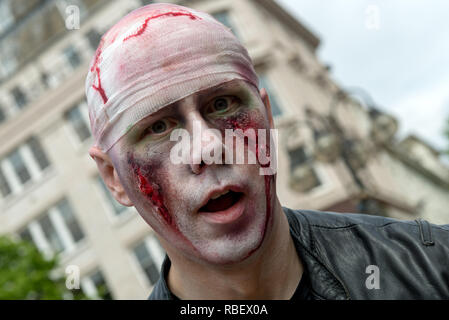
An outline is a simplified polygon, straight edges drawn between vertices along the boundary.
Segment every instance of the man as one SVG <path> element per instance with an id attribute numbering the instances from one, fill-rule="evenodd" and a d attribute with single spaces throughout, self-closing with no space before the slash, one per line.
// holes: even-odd
<path id="1" fill-rule="evenodd" d="M 425 221 L 403 222 L 379 217 L 292 210 L 282 207 L 276 195 L 272 138 L 273 121 L 267 92 L 258 86 L 258 80 L 247 52 L 230 30 L 205 13 L 173 4 L 152 4 L 131 12 L 108 31 L 102 38 L 86 79 L 86 93 L 95 145 L 89 150 L 106 184 L 117 201 L 126 206 L 135 206 L 142 217 L 155 231 L 167 254 L 160 278 L 151 295 L 150 299 L 300 299 L 449 298 L 449 227 L 431 225 Z M 229 130 L 236 133 L 232 139 L 243 138 L 243 144 L 228 144 L 224 138 Z M 246 150 L 248 155 L 244 164 L 233 159 Z M 187 137 L 189 148 L 183 150 L 184 145 L 172 137 Z M 256 162 L 249 163 L 250 155 L 255 156 Z"/>

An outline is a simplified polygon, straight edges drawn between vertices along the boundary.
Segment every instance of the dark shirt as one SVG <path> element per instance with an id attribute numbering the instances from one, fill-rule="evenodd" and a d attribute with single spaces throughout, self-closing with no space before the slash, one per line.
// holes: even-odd
<path id="1" fill-rule="evenodd" d="M 310 283 L 309 274 L 306 269 L 304 271 L 299 284 L 293 295 L 290 300 L 295 300 L 293 301 L 302 300 L 314 300 L 312 295 L 311 294 L 311 290 Z"/>

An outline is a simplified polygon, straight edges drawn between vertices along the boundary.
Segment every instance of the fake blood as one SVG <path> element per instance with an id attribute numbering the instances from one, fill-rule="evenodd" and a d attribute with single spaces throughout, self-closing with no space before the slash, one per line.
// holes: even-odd
<path id="1" fill-rule="evenodd" d="M 270 163 L 263 165 L 259 162 L 258 151 L 259 153 L 259 143 L 257 125 L 256 121 L 252 120 L 247 113 L 243 113 L 233 117 L 222 120 L 224 122 L 223 125 L 227 128 L 234 129 L 232 130 L 240 129 L 244 132 L 251 128 L 255 131 L 256 144 L 255 142 L 256 154 L 256 158 L 259 163 L 260 167 L 269 167 Z M 266 206 L 266 212 L 267 216 L 264 230 L 266 229 L 271 213 L 271 191 L 270 189 L 272 176 L 268 175 L 264 175 L 265 184 Z M 265 146 L 261 146 L 261 148 L 269 157 L 270 150 Z M 249 255 L 254 251 L 258 249 L 258 247 L 249 253 Z"/>
<path id="2" fill-rule="evenodd" d="M 98 66 L 97 66 L 95 70 L 97 75 L 98 81 L 98 86 L 92 85 L 93 89 L 94 89 L 99 92 L 103 100 L 103 103 L 107 103 L 108 99 L 103 88 L 101 84 L 100 74 L 100 70 Z"/>
<path id="3" fill-rule="evenodd" d="M 171 216 L 167 208 L 164 204 L 163 197 L 161 193 L 161 189 L 159 185 L 149 180 L 142 172 L 141 167 L 137 164 L 132 155 L 128 157 L 128 162 L 131 166 L 136 176 L 138 183 L 139 190 L 146 196 L 157 209 L 158 212 L 166 222 L 167 224 L 172 225 L 173 221 Z"/>
<path id="4" fill-rule="evenodd" d="M 104 104 L 106 104 L 108 100 L 107 96 L 104 89 L 101 84 L 100 69 L 98 65 L 101 59 L 101 56 L 105 40 L 105 37 L 103 36 L 98 47 L 96 51 L 94 60 L 90 71 L 93 72 L 95 71 L 97 76 L 98 81 L 98 85 L 93 84 L 91 87 L 99 93 L 102 99 Z M 146 29 L 150 20 L 164 16 L 187 16 L 193 20 L 198 19 L 202 19 L 192 14 L 187 12 L 167 12 L 150 17 L 146 18 L 144 22 L 138 29 L 135 33 L 128 36 L 123 39 L 123 43 L 124 42 L 134 37 L 140 36 Z M 116 34 L 111 41 L 114 42 Z"/>
<path id="5" fill-rule="evenodd" d="M 162 190 L 158 184 L 151 180 L 144 174 L 142 172 L 141 166 L 135 160 L 133 154 L 128 154 L 128 163 L 131 167 L 137 179 L 138 187 L 141 193 L 146 196 L 157 209 L 158 212 L 162 217 L 167 224 L 177 233 L 179 237 L 195 251 L 198 251 L 187 238 L 181 233 L 171 215 L 167 207 L 165 206 L 162 193 Z M 156 171 L 154 167 L 150 165 L 147 165 L 143 167 L 146 172 Z"/>
<path id="6" fill-rule="evenodd" d="M 200 18 L 190 13 L 182 12 L 168 12 L 164 13 L 153 16 L 146 18 L 144 22 L 138 29 L 135 34 L 130 35 L 123 39 L 123 43 L 124 42 L 134 37 L 140 36 L 146 29 L 150 20 L 161 17 L 162 16 L 189 16 L 192 20 L 199 19 L 201 19 Z"/>
<path id="7" fill-rule="evenodd" d="M 234 129 L 232 130 L 240 129 L 244 132 L 251 128 L 255 131 L 256 144 L 255 142 L 256 154 L 256 158 L 259 163 L 260 167 L 269 167 L 270 163 L 263 165 L 259 162 L 258 151 L 259 153 L 259 143 L 257 125 L 257 121 L 252 120 L 247 113 L 243 113 L 233 117 L 222 120 L 225 128 Z M 264 178 L 265 185 L 266 205 L 266 219 L 265 223 L 264 230 L 266 230 L 271 214 L 271 182 L 273 177 L 269 175 L 265 175 Z M 252 250 L 246 255 L 245 259 L 251 255 L 254 252 L 261 246 L 263 241 L 261 241 L 257 247 Z M 267 147 L 261 146 L 262 150 L 269 156 L 271 150 Z M 265 236 L 265 231 L 263 231 L 263 236 Z"/>
<path id="8" fill-rule="evenodd" d="M 96 51 L 94 60 L 92 65 L 90 69 L 91 73 L 95 71 L 98 79 L 98 86 L 95 86 L 95 84 L 91 85 L 93 89 L 99 92 L 100 96 L 102 97 L 103 103 L 107 103 L 108 99 L 103 88 L 101 84 L 100 71 L 98 65 L 101 59 L 101 56 L 105 40 L 104 36 L 103 36 Z"/>
<path id="9" fill-rule="evenodd" d="M 170 226 L 172 223 L 172 219 L 167 209 L 163 203 L 163 199 L 161 195 L 158 190 L 159 188 L 148 181 L 148 179 L 141 174 L 140 168 L 137 168 L 137 175 L 139 182 L 139 187 L 140 191 L 144 194 L 150 199 L 152 203 L 157 209 L 159 213 Z"/>

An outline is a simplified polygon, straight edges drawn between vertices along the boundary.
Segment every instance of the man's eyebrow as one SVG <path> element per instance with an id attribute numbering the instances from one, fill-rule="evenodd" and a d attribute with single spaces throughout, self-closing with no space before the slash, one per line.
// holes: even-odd
<path id="1" fill-rule="evenodd" d="M 205 98 L 205 97 L 219 93 L 224 92 L 231 90 L 243 90 L 245 87 L 241 83 L 237 82 L 229 82 L 224 85 L 222 84 L 209 88 L 203 90 L 198 93 L 200 101 Z M 168 114 L 175 113 L 180 106 L 180 101 L 178 100 L 164 107 L 157 112 L 145 118 L 140 121 L 140 126 L 144 126 L 148 123 L 161 117 Z"/>
<path id="2" fill-rule="evenodd" d="M 238 82 L 234 82 L 232 83 L 228 83 L 225 85 L 220 84 L 220 85 L 210 88 L 206 89 L 203 91 L 199 93 L 199 97 L 202 98 L 206 96 L 211 95 L 218 93 L 227 91 L 230 90 L 241 89 L 244 87 Z"/>
<path id="3" fill-rule="evenodd" d="M 239 89 L 243 88 L 241 84 L 237 83 L 231 83 L 233 84 L 228 84 L 224 86 L 220 84 L 214 87 L 208 88 L 205 89 L 197 93 L 200 100 L 207 96 L 213 95 L 214 94 L 223 92 L 234 89 Z M 176 110 L 180 107 L 180 100 L 178 100 L 168 105 L 161 109 L 161 110 L 165 110 L 160 113 L 168 113 L 172 112 Z"/>

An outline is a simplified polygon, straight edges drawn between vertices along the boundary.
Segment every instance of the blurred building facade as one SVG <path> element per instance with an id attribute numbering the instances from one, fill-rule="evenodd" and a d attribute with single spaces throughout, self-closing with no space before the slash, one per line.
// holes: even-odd
<path id="1" fill-rule="evenodd" d="M 89 63 L 103 33 L 128 12 L 153 1 L 55 0 L 1 0 L 0 8 L 0 234 L 11 234 L 33 241 L 44 254 L 61 253 L 61 266 L 75 265 L 80 268 L 82 290 L 91 297 L 122 299 L 145 299 L 157 279 L 164 252 L 150 228 L 133 208 L 124 208 L 113 199 L 100 178 L 94 162 L 88 155 L 88 149 L 92 143 L 84 94 L 84 82 Z M 230 28 L 248 49 L 260 79 L 260 85 L 268 90 L 279 134 L 277 189 L 282 205 L 294 208 L 370 213 L 411 220 L 422 217 L 436 223 L 449 223 L 449 170 L 439 162 L 438 152 L 415 136 L 399 141 L 396 137 L 397 121 L 378 110 L 365 94 L 343 88 L 329 77 L 329 69 L 318 60 L 316 55 L 319 39 L 273 0 L 185 0 L 172 2 L 209 12 Z M 70 30 L 65 26 L 74 6 L 80 11 L 80 29 Z"/>

